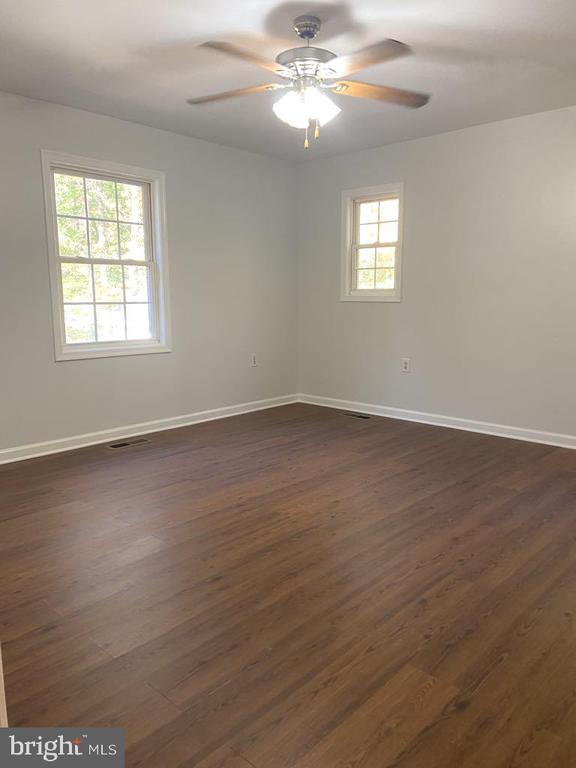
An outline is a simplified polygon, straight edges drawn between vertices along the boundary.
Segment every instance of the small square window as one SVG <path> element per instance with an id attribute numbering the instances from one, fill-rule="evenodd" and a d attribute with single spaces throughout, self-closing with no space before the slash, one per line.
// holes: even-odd
<path id="1" fill-rule="evenodd" d="M 400 301 L 402 215 L 402 184 L 393 184 L 378 188 L 355 190 L 343 193 L 343 226 L 344 240 L 342 247 L 341 299 L 347 301 Z"/>

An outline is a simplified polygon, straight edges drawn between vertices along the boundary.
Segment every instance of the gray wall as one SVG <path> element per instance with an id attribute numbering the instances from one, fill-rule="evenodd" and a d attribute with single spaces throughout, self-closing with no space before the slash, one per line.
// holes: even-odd
<path id="1" fill-rule="evenodd" d="M 299 172 L 300 205 L 299 284 L 299 370 L 300 392 L 554 432 L 576 434 L 576 109 L 572 108 L 521 118 L 306 164 Z M 404 251 L 404 300 L 398 304 L 339 303 L 340 197 L 341 190 L 398 181 L 405 181 Z M 413 373 L 400 373 L 400 358 L 412 357 Z"/>
<path id="2" fill-rule="evenodd" d="M 293 172 L 290 166 L 277 160 L 77 110 L 0 93 L 0 449 L 296 392 L 295 308 L 296 274 L 293 240 Z M 54 363 L 40 151 L 41 147 L 165 171 L 167 175 L 167 209 L 174 353 Z M 257 352 L 261 366 L 249 368 L 249 353 Z"/>
<path id="3" fill-rule="evenodd" d="M 547 431 L 576 434 L 575 384 L 576 380 L 576 108 L 541 114 L 325 160 L 314 160 L 312 152 L 300 166 L 81 111 L 0 93 L 0 449 L 299 392 Z M 41 147 L 166 171 L 174 353 L 54 363 L 40 159 Z M 342 189 L 405 181 L 404 299 L 399 305 L 339 302 L 340 196 Z M 401 357 L 412 357 L 413 373 L 400 374 Z M 250 369 L 247 356 L 255 351 L 261 366 Z"/>

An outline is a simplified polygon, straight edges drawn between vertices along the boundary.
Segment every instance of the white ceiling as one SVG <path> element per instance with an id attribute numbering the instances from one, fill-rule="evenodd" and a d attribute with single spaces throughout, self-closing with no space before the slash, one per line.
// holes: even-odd
<path id="1" fill-rule="evenodd" d="M 246 149 L 296 159 L 304 159 L 301 133 L 279 122 L 270 110 L 274 94 L 255 95 L 200 107 L 186 105 L 188 97 L 271 81 L 271 73 L 196 46 L 207 39 L 228 40 L 273 57 L 281 50 L 299 44 L 291 29 L 291 19 L 300 13 L 315 12 L 326 23 L 318 43 L 342 54 L 386 37 L 402 40 L 413 47 L 414 56 L 359 72 L 354 78 L 431 93 L 431 104 L 417 111 L 339 96 L 342 114 L 322 132 L 321 140 L 310 151 L 316 156 L 346 152 L 576 103 L 576 0 L 351 0 L 347 2 L 279 2 L 265 0 L 0 0 L 0 90 L 74 106 Z"/>

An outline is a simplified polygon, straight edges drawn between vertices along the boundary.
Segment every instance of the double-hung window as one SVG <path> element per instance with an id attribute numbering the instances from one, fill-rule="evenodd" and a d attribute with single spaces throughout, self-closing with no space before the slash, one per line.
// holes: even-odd
<path id="1" fill-rule="evenodd" d="M 164 179 L 162 173 L 43 151 L 43 161 L 55 338 L 56 359 L 61 360 L 169 351 L 166 252 L 164 228 Z"/>
<path id="2" fill-rule="evenodd" d="M 402 217 L 402 184 L 391 184 L 380 187 L 359 189 L 344 192 L 342 201 L 343 231 L 341 275 L 341 299 L 345 301 L 401 301 Z"/>

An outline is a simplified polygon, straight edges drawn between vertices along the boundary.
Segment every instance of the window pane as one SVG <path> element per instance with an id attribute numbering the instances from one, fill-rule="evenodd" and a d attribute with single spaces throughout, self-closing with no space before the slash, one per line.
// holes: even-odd
<path id="1" fill-rule="evenodd" d="M 125 340 L 125 329 L 124 304 L 103 304 L 96 306 L 98 339 L 100 341 L 121 341 Z"/>
<path id="2" fill-rule="evenodd" d="M 380 201 L 380 213 L 379 217 L 380 221 L 396 221 L 399 217 L 399 199 L 394 199 L 384 200 Z"/>
<path id="3" fill-rule="evenodd" d="M 376 266 L 382 268 L 386 267 L 395 268 L 395 259 L 396 247 L 384 247 L 376 249 Z"/>
<path id="4" fill-rule="evenodd" d="M 143 216 L 143 190 L 141 186 L 122 183 L 117 183 L 118 207 L 119 219 L 128 222 L 142 223 L 144 219 Z"/>
<path id="5" fill-rule="evenodd" d="M 151 338 L 150 308 L 150 304 L 126 304 L 127 333 L 128 340 L 138 340 Z"/>
<path id="6" fill-rule="evenodd" d="M 63 296 L 64 302 L 90 302 L 93 300 L 92 291 L 92 279 L 90 266 L 86 264 L 65 264 L 61 264 Z"/>
<path id="7" fill-rule="evenodd" d="M 118 227 L 116 222 L 89 221 L 90 251 L 91 258 L 119 259 L 118 234 Z"/>
<path id="8" fill-rule="evenodd" d="M 149 268 L 145 266 L 138 266 L 128 265 L 124 267 L 125 281 L 126 301 L 130 301 L 145 302 L 149 301 Z"/>
<path id="9" fill-rule="evenodd" d="M 84 195 L 83 178 L 78 176 L 55 173 L 54 179 L 56 206 L 56 210 L 58 214 L 64 214 L 76 216 L 85 216 L 85 204 Z"/>
<path id="10" fill-rule="evenodd" d="M 115 220 L 117 218 L 116 203 L 115 182 L 107 180 L 86 178 L 86 188 L 88 208 L 88 216 L 96 218 L 111 219 Z"/>
<path id="11" fill-rule="evenodd" d="M 391 222 L 387 223 L 380 224 L 379 242 L 396 242 L 398 238 L 398 222 Z"/>
<path id="12" fill-rule="evenodd" d="M 66 343 L 70 344 L 79 343 L 87 343 L 95 341 L 94 325 L 94 316 L 93 305 L 65 305 L 64 309 L 65 323 L 65 331 Z"/>
<path id="13" fill-rule="evenodd" d="M 360 225 L 360 238 L 359 240 L 360 244 L 367 244 L 376 242 L 378 239 L 378 224 L 366 224 L 364 225 Z"/>
<path id="14" fill-rule="evenodd" d="M 371 201 L 373 202 L 359 203 L 360 215 L 359 219 L 361 224 L 374 222 L 378 222 L 379 214 L 379 205 L 378 201 Z"/>
<path id="15" fill-rule="evenodd" d="M 357 271 L 357 289 L 373 289 L 375 285 L 375 271 L 373 270 L 362 269 Z"/>
<path id="16" fill-rule="evenodd" d="M 376 269 L 376 289 L 393 289 L 395 280 L 394 281 L 395 269 Z"/>
<path id="17" fill-rule="evenodd" d="M 145 260 L 144 233 L 144 228 L 142 225 L 120 224 L 120 250 L 122 258 L 134 260 Z"/>
<path id="18" fill-rule="evenodd" d="M 111 265 L 94 265 L 94 281 L 96 294 L 95 299 L 98 302 L 108 302 L 123 301 L 123 286 L 122 267 Z"/>
<path id="19" fill-rule="evenodd" d="M 58 239 L 59 253 L 61 257 L 88 257 L 86 226 L 86 220 L 58 217 Z"/>
<path id="20" fill-rule="evenodd" d="M 362 248 L 358 250 L 358 268 L 374 268 L 375 264 L 375 248 Z"/>

